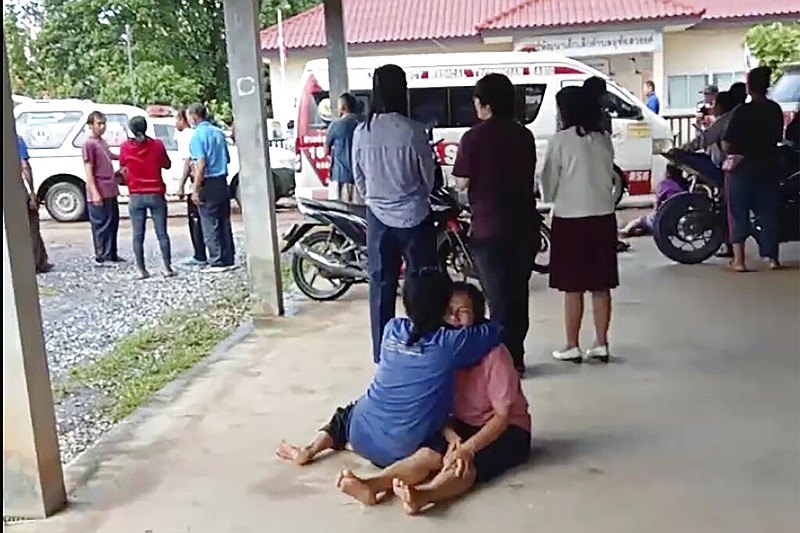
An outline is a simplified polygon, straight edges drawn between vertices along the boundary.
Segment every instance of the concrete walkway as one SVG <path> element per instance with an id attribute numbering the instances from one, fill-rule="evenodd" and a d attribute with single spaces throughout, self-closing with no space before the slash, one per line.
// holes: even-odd
<path id="1" fill-rule="evenodd" d="M 396 501 L 367 510 L 335 491 L 333 478 L 340 467 L 364 468 L 351 454 L 341 454 L 300 470 L 275 459 L 272 452 L 281 437 L 303 442 L 327 419 L 334 407 L 360 395 L 371 375 L 363 288 L 339 303 L 307 306 L 298 316 L 277 321 L 211 363 L 180 390 L 169 392 L 69 470 L 73 476 L 84 475 L 86 483 L 73 492 L 69 511 L 47 521 L 11 526 L 12 533 L 217 533 L 345 531 L 355 533 L 504 531 L 512 533 L 537 531 L 581 533 L 798 532 L 800 491 L 800 278 L 796 260 L 791 271 L 731 275 L 712 265 L 689 267 L 669 265 L 646 239 L 634 242 L 635 252 L 622 256 L 623 286 L 616 292 L 613 334 L 616 362 L 607 366 L 555 364 L 546 355 L 563 341 L 560 297 L 545 288 L 544 278 L 534 279 L 532 331 L 529 337 L 531 376 L 524 384 L 534 410 L 535 450 L 530 465 L 448 507 L 424 517 L 405 517 Z M 784 249 L 797 260 L 797 246 Z"/>

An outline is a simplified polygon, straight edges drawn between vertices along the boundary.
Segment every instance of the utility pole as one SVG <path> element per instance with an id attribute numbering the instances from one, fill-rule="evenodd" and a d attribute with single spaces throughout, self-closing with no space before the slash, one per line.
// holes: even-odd
<path id="1" fill-rule="evenodd" d="M 264 65 L 260 47 L 258 17 L 260 0 L 224 0 L 224 10 L 228 61 L 236 138 L 240 161 L 240 184 L 243 220 L 245 228 L 245 242 L 254 318 L 261 319 L 282 315 L 284 311 L 275 207 L 275 194 L 269 158 L 264 96 Z"/>
<path id="2" fill-rule="evenodd" d="M 132 51 L 133 35 L 133 30 L 131 24 L 125 24 L 125 33 L 122 39 L 125 41 L 128 64 L 128 71 L 132 102 L 133 106 L 137 106 L 137 99 L 135 83 L 135 76 L 134 72 Z"/>
<path id="3" fill-rule="evenodd" d="M 342 0 L 324 0 L 324 15 L 326 34 L 326 53 L 328 61 L 328 71 L 330 87 L 329 95 L 332 108 L 335 109 L 337 100 L 341 94 L 349 90 L 349 84 L 347 66 L 347 44 L 343 20 L 344 16 Z"/>

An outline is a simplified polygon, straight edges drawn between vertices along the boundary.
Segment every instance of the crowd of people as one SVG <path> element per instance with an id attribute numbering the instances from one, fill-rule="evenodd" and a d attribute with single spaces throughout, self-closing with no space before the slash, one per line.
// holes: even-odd
<path id="1" fill-rule="evenodd" d="M 515 87 L 505 75 L 488 73 L 474 88 L 474 107 L 479 122 L 463 135 L 453 170 L 457 187 L 466 191 L 472 211 L 471 246 L 483 292 L 471 284 L 453 283 L 438 263 L 429 196 L 434 186 L 434 158 L 425 127 L 408 116 L 407 83 L 403 69 L 389 64 L 374 71 L 371 110 L 358 124 L 331 125 L 330 143 L 336 182 L 352 182 L 366 203 L 372 347 L 377 370 L 364 396 L 336 410 L 330 422 L 305 447 L 280 442 L 278 456 L 304 466 L 324 451 L 349 448 L 383 469 L 369 478 L 344 469 L 336 481 L 341 491 L 368 505 L 378 504 L 390 491 L 398 495 L 408 513 L 417 514 L 429 504 L 452 499 L 528 460 L 532 429 L 529 407 L 520 383 L 525 371 L 525 340 L 529 326 L 529 282 L 540 239 L 535 191 L 536 147 L 532 132 L 517 120 L 518 105 Z M 610 360 L 608 332 L 611 315 L 611 290 L 618 285 L 617 234 L 613 188 L 614 171 L 610 119 L 600 106 L 606 82 L 595 78 L 582 87 L 565 87 L 557 96 L 560 130 L 550 142 L 541 185 L 545 200 L 554 203 L 550 286 L 565 294 L 566 344 L 551 354 L 559 361 Z M 584 352 L 579 341 L 584 295 L 592 293 L 595 330 L 595 344 Z M 408 318 L 395 318 L 395 302 L 402 263 L 404 268 L 403 303 Z M 351 95 L 339 99 L 342 116 L 353 112 Z M 337 150 L 338 144 L 351 144 L 351 151 Z M 352 140 L 341 141 L 352 126 Z"/>
<path id="2" fill-rule="evenodd" d="M 87 116 L 88 135 L 82 147 L 86 181 L 87 212 L 91 228 L 94 251 L 94 262 L 98 267 L 125 262 L 118 252 L 119 210 L 119 185 L 125 185 L 129 193 L 128 209 L 132 228 L 132 246 L 138 280 L 150 277 L 145 261 L 144 244 L 147 219 L 152 219 L 162 258 L 162 274 L 166 277 L 175 276 L 167 221 L 168 207 L 162 170 L 172 167 L 163 142 L 147 135 L 148 126 L 147 119 L 141 116 L 132 117 L 127 125 L 131 137 L 122 144 L 119 155 L 113 153 L 104 139 L 107 121 L 103 113 L 96 111 Z M 204 105 L 196 103 L 178 111 L 176 125 L 180 158 L 183 162 L 182 177 L 179 187 L 180 195 L 188 198 L 188 225 L 195 254 L 185 262 L 198 265 L 206 265 L 209 272 L 223 272 L 234 267 L 235 252 L 231 221 L 230 193 L 227 176 L 230 159 L 225 133 L 210 122 L 208 113 Z M 39 229 L 39 202 L 35 192 L 26 144 L 22 138 L 17 137 L 23 181 L 27 190 L 26 201 L 29 207 L 29 218 L 36 273 L 43 273 L 52 270 Z M 119 161 L 119 170 L 114 169 L 113 160 Z M 186 187 L 190 182 L 192 190 L 187 194 Z"/>

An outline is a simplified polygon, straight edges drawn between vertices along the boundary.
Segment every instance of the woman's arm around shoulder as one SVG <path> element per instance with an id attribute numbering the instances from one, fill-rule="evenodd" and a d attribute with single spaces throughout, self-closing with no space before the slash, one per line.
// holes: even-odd
<path id="1" fill-rule="evenodd" d="M 501 344 L 503 330 L 500 325 L 490 322 L 485 322 L 481 324 L 459 328 L 442 328 L 439 333 L 439 344 L 452 355 L 453 364 L 455 368 L 463 368 L 471 366 L 478 362 L 492 349 Z"/>

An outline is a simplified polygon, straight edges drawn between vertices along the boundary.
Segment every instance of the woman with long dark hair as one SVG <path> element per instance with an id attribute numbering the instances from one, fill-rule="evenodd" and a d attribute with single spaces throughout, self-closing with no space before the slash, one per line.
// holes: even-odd
<path id="1" fill-rule="evenodd" d="M 163 274 L 168 277 L 174 276 L 171 263 L 171 245 L 167 230 L 167 203 L 165 197 L 166 187 L 161 174 L 162 169 L 170 169 L 171 163 L 163 143 L 146 135 L 147 122 L 144 117 L 139 116 L 131 118 L 128 125 L 133 137 L 121 145 L 120 158 L 120 165 L 126 176 L 126 183 L 130 194 L 129 209 L 133 232 L 133 248 L 139 280 L 150 276 L 146 268 L 144 254 L 144 240 L 148 211 L 153 221 L 156 235 L 158 239 L 163 263 Z"/>
<path id="2" fill-rule="evenodd" d="M 613 190 L 614 170 L 613 166 L 614 152 L 610 137 L 602 125 L 602 113 L 597 100 L 584 87 L 566 87 L 556 95 L 562 127 L 549 143 L 542 179 L 542 186 L 545 200 L 554 203 L 553 212 L 550 287 L 565 293 L 566 346 L 553 352 L 553 357 L 559 360 L 581 362 L 584 354 L 580 348 L 579 336 L 584 307 L 584 292 L 591 292 L 595 329 L 595 345 L 584 355 L 604 362 L 609 361 L 608 332 L 611 315 L 611 290 L 618 285 L 617 247 L 617 228 Z"/>
<path id="3" fill-rule="evenodd" d="M 505 75 L 493 73 L 482 78 L 475 86 L 474 105 L 480 122 L 463 135 L 453 171 L 458 186 L 466 188 L 472 212 L 471 245 L 481 283 L 488 299 L 492 319 L 504 327 L 506 344 L 513 358 L 515 367 L 521 375 L 525 373 L 524 344 L 529 327 L 529 281 L 539 240 L 539 230 L 534 191 L 535 186 L 536 150 L 533 133 L 517 120 L 515 105 L 516 94 L 514 86 Z"/>
<path id="4" fill-rule="evenodd" d="M 447 326 L 452 314 L 450 307 L 455 286 L 445 272 L 430 270 L 409 276 L 403 288 L 403 305 L 409 318 L 394 318 L 388 324 L 382 340 L 380 360 L 373 379 L 364 395 L 353 403 L 336 410 L 329 424 L 322 428 L 308 445 L 300 447 L 281 442 L 276 453 L 280 457 L 300 465 L 308 464 L 319 454 L 328 450 L 343 450 L 349 445 L 353 451 L 384 469 L 378 475 L 368 478 L 359 477 L 349 470 L 342 470 L 336 483 L 340 490 L 367 505 L 375 505 L 380 499 L 380 495 L 392 489 L 393 480 L 400 480 L 413 487 L 441 469 L 449 445 L 443 431 L 454 408 L 456 370 L 472 367 L 501 344 L 501 328 L 489 322 L 482 321 L 463 326 L 459 323 Z"/>
<path id="5" fill-rule="evenodd" d="M 371 328 L 374 361 L 378 363 L 380 356 L 380 345 L 385 326 L 395 315 L 395 304 L 401 267 L 405 259 L 407 276 L 437 266 L 436 239 L 430 212 L 429 196 L 434 186 L 434 164 L 433 155 L 424 126 L 408 118 L 408 96 L 405 72 L 397 65 L 385 65 L 375 70 L 373 77 L 372 107 L 366 122 L 358 126 L 353 136 L 352 163 L 355 183 L 359 193 L 366 200 L 368 228 L 367 237 Z"/>

